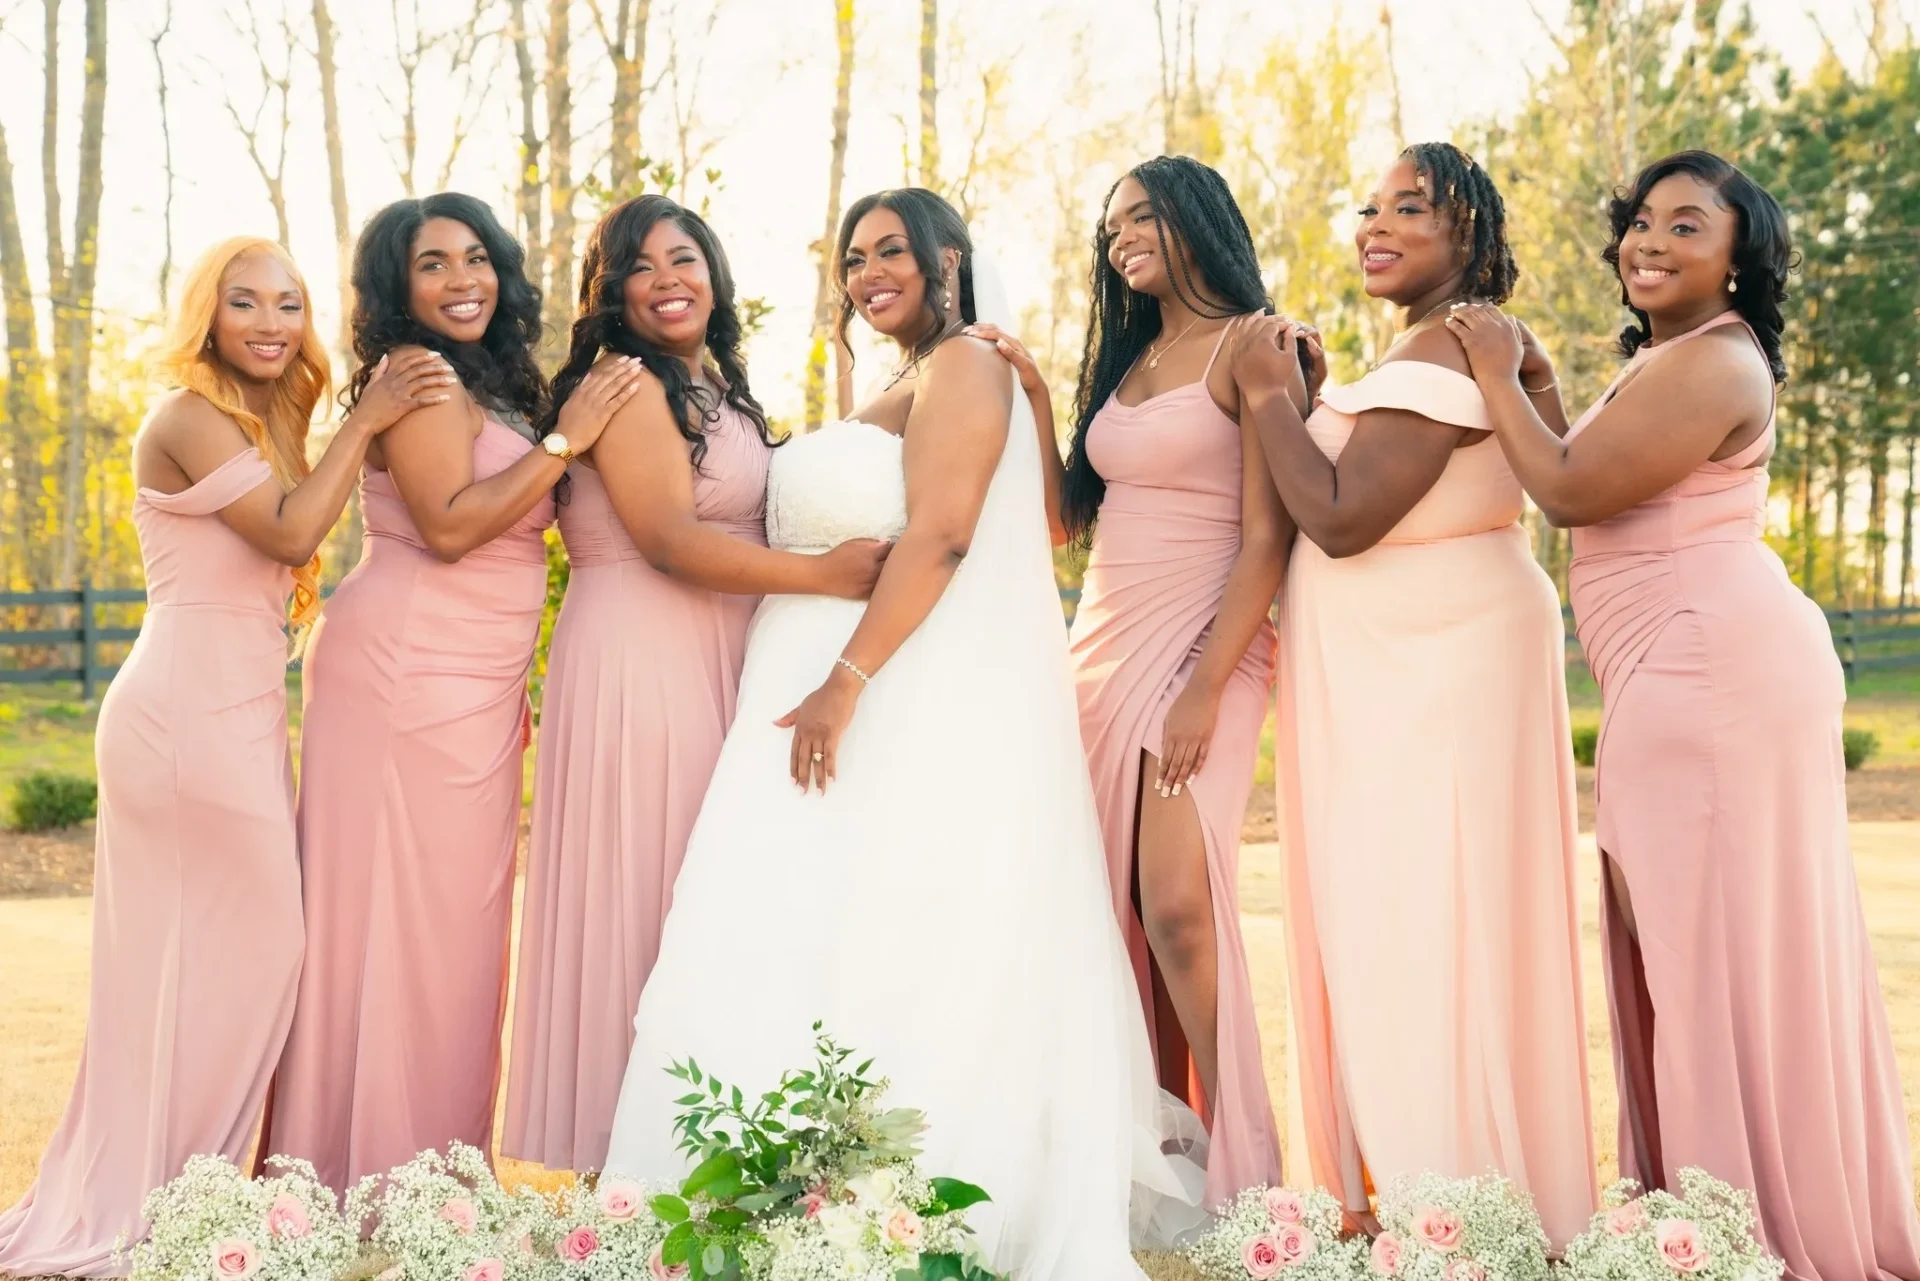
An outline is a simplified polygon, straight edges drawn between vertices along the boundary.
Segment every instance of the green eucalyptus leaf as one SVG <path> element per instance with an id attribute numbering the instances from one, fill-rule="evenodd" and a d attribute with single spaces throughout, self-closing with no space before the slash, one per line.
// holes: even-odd
<path id="1" fill-rule="evenodd" d="M 651 1198 L 650 1207 L 656 1218 L 666 1224 L 678 1224 L 687 1222 L 690 1217 L 690 1210 L 687 1204 L 681 1197 L 664 1194 Z"/>

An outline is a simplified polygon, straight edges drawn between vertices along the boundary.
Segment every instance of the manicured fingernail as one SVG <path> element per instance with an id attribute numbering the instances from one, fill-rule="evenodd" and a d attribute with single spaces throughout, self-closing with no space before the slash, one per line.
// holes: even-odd
<path id="1" fill-rule="evenodd" d="M 1172 789 L 1172 795 L 1177 797 L 1181 792 L 1181 785 L 1176 784 Z"/>

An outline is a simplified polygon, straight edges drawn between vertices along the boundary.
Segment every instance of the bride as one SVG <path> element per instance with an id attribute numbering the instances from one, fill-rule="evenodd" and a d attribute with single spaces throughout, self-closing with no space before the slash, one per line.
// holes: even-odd
<path id="1" fill-rule="evenodd" d="M 831 424 L 776 451 L 769 480 L 766 533 L 776 548 L 823 551 L 852 536 L 897 540 L 869 603 L 796 596 L 768 597 L 752 622 L 734 725 L 725 743 L 675 887 L 658 961 L 640 1001 L 606 1169 L 645 1179 L 676 1179 L 688 1169 L 671 1127 L 684 1086 L 665 1072 L 689 1055 L 718 1077 L 756 1091 L 810 1056 L 815 1021 L 891 1079 L 890 1101 L 926 1113 L 924 1169 L 982 1185 L 994 1199 L 969 1214 L 994 1268 L 1021 1278 L 1090 1281 L 1141 1277 L 1128 1245 L 1163 1244 L 1198 1200 L 1201 1177 L 1186 1158 L 1162 1155 L 1167 1124 L 1197 1129 L 1156 1087 L 1134 980 L 1115 924 L 1077 719 L 1044 511 L 1039 429 L 996 346 L 962 332 L 972 322 L 1008 322 L 1006 304 L 955 210 L 933 192 L 905 188 L 865 197 L 850 208 L 838 236 L 845 306 L 903 349 L 903 365 L 853 420 Z"/>

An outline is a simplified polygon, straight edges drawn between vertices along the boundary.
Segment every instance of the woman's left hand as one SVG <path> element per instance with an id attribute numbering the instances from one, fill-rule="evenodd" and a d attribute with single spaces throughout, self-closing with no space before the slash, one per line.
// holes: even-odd
<path id="1" fill-rule="evenodd" d="M 1159 776 L 1153 784 L 1162 796 L 1176 795 L 1205 764 L 1219 711 L 1220 694 L 1190 681 L 1170 706 L 1163 728 Z"/>
<path id="2" fill-rule="evenodd" d="M 1517 322 L 1492 304 L 1476 302 L 1453 304 L 1444 321 L 1464 349 L 1475 379 L 1483 384 L 1518 379 L 1524 353 L 1524 345 Z"/>
<path id="3" fill-rule="evenodd" d="M 776 727 L 794 729 L 790 753 L 790 770 L 793 778 L 804 794 L 815 783 L 824 796 L 828 783 L 835 775 L 838 743 L 853 714 L 860 689 L 859 681 L 837 665 L 825 682 L 785 716 L 775 722 Z"/>

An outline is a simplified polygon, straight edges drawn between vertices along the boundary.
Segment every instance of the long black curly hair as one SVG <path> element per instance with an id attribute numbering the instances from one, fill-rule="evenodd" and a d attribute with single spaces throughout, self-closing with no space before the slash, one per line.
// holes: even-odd
<path id="1" fill-rule="evenodd" d="M 484 202 L 463 193 L 443 192 L 424 197 L 400 199 L 379 210 L 364 226 L 355 249 L 352 271 L 355 298 L 351 329 L 357 367 L 342 396 L 349 409 L 357 403 L 381 358 L 400 345 L 420 345 L 446 357 L 468 392 L 490 409 L 516 412 L 538 426 L 545 416 L 549 391 L 534 358 L 541 333 L 541 293 L 525 274 L 525 251 Z M 490 260 L 498 282 L 495 310 L 480 342 L 458 343 L 420 323 L 409 310 L 413 244 L 423 224 L 434 218 L 450 219 L 470 227 Z"/>
<path id="2" fill-rule="evenodd" d="M 705 339 L 708 353 L 724 381 L 721 398 L 754 424 L 764 442 L 775 444 L 763 409 L 751 392 L 741 348 L 742 328 L 736 304 L 734 282 L 726 255 L 706 221 L 664 195 L 645 194 L 625 201 L 605 214 L 595 227 L 582 259 L 580 291 L 567 359 L 554 378 L 547 430 L 604 350 L 636 358 L 662 383 L 679 432 L 689 442 L 692 464 L 698 469 L 707 451 L 706 426 L 715 419 L 718 406 L 710 390 L 697 382 L 681 359 L 643 340 L 624 323 L 626 282 L 634 273 L 645 238 L 658 223 L 669 219 L 691 238 L 708 264 L 713 304 Z"/>
<path id="3" fill-rule="evenodd" d="M 1630 189 L 1618 190 L 1608 206 L 1612 237 L 1601 255 L 1619 278 L 1621 242 L 1655 184 L 1672 174 L 1687 173 L 1716 192 L 1724 204 L 1735 212 L 1738 226 L 1731 258 L 1737 286 L 1728 298 L 1758 339 L 1777 384 L 1788 378 L 1782 350 L 1784 324 L 1781 306 L 1788 296 L 1786 281 L 1796 264 L 1787 217 L 1773 196 L 1731 162 L 1704 150 L 1684 150 L 1655 161 L 1642 169 Z M 1637 319 L 1619 334 L 1618 351 L 1628 358 L 1652 337 L 1648 314 L 1633 307 L 1621 278 L 1621 301 Z"/>
<path id="4" fill-rule="evenodd" d="M 914 360 L 923 359 L 945 337 L 950 321 L 948 307 L 956 308 L 961 322 L 971 324 L 977 320 L 973 288 L 973 246 L 965 220 L 947 200 L 930 190 L 917 186 L 879 191 L 860 198 L 849 207 L 839 226 L 834 261 L 840 277 L 841 301 L 837 331 L 843 344 L 856 307 L 846 289 L 845 262 L 857 223 L 876 208 L 886 208 L 900 217 L 917 267 L 925 283 L 927 303 L 934 322 L 908 355 Z M 941 249 L 954 249 L 959 256 L 956 298 L 943 303 Z"/>
<path id="5" fill-rule="evenodd" d="M 1409 145 L 1401 154 L 1428 183 L 1428 197 L 1437 209 L 1446 208 L 1454 218 L 1456 239 L 1468 256 L 1462 272 L 1462 296 L 1501 305 L 1511 297 L 1519 272 L 1508 242 L 1504 201 L 1490 175 L 1471 156 L 1449 142 L 1432 142 Z"/>
<path id="6" fill-rule="evenodd" d="M 1161 306 L 1152 296 L 1132 290 L 1108 259 L 1112 240 L 1106 226 L 1106 209 L 1121 182 L 1130 176 L 1144 188 L 1156 220 L 1162 264 L 1178 298 L 1201 317 L 1218 318 L 1273 310 L 1247 223 L 1223 177 L 1213 169 L 1189 157 L 1159 156 L 1134 167 L 1111 187 L 1097 217 L 1089 286 L 1091 309 L 1074 405 L 1075 424 L 1063 489 L 1062 518 L 1072 540 L 1088 544 L 1106 486 L 1087 455 L 1089 425 L 1145 349 L 1161 332 Z"/>

